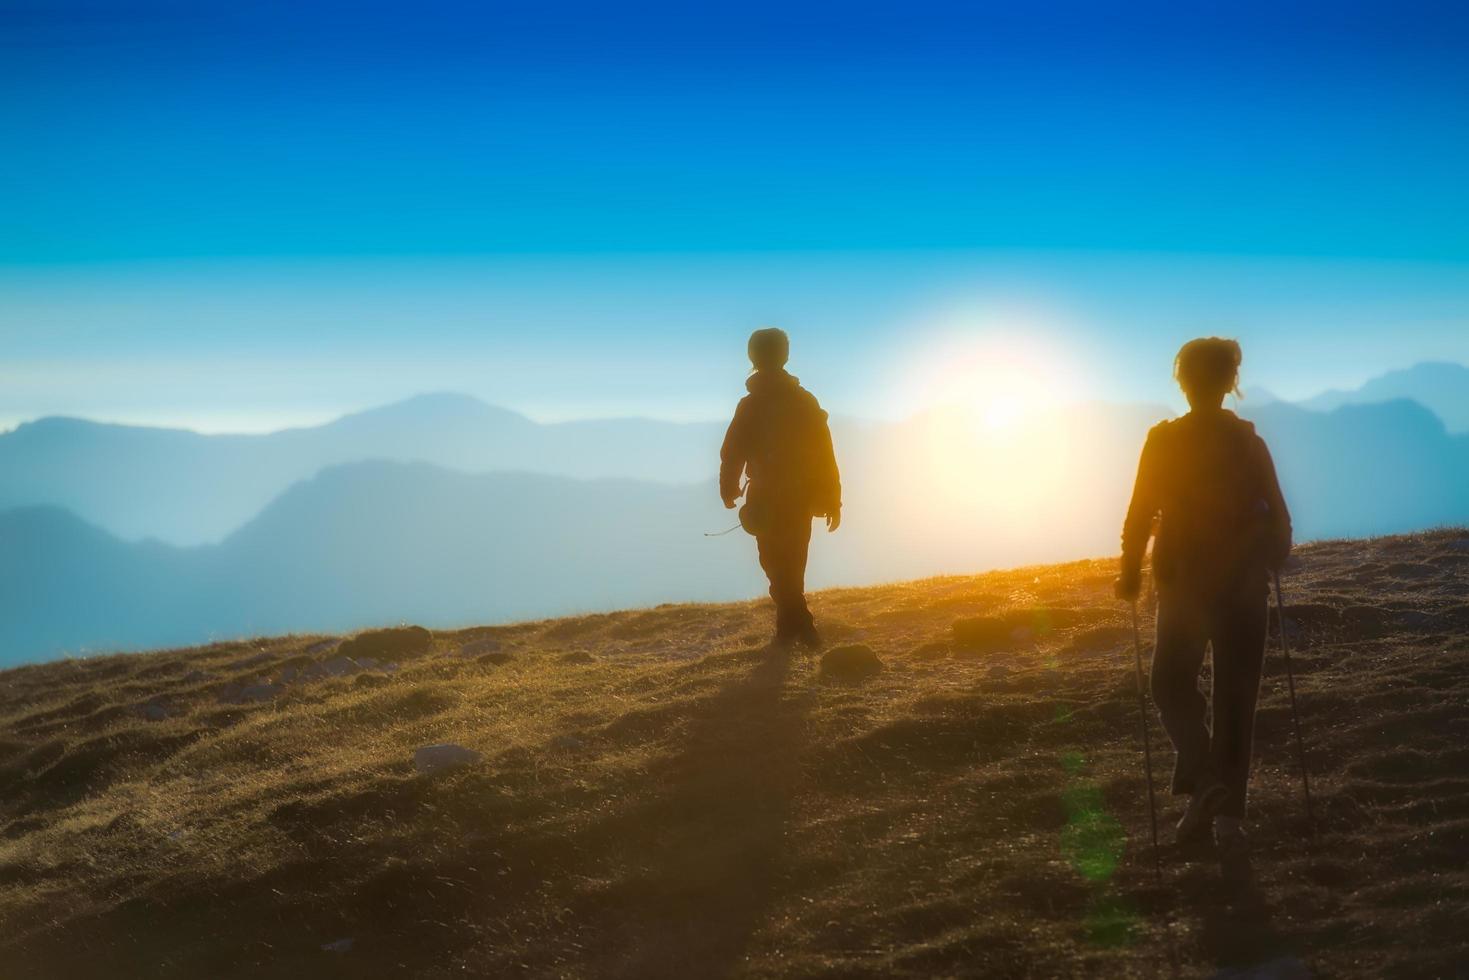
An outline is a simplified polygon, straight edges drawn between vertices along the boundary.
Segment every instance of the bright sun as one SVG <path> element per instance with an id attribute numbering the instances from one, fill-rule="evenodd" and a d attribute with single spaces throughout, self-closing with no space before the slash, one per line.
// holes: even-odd
<path id="1" fill-rule="evenodd" d="M 1034 396 L 1034 385 L 1013 383 L 1023 379 L 1010 378 L 1002 387 L 981 381 L 978 389 L 965 403 L 974 420 L 984 428 L 996 432 L 1013 428 L 1037 407 L 1038 399 Z"/>
<path id="2" fill-rule="evenodd" d="M 1074 414 L 1065 411 L 1078 390 L 1067 347 L 1049 340 L 1042 324 L 1014 317 L 991 317 L 915 352 L 904 378 L 906 399 L 915 412 L 902 468 L 912 481 L 911 489 L 898 497 L 911 511 L 911 518 L 920 526 L 931 519 L 941 522 L 930 530 L 939 534 L 959 513 L 979 527 L 1045 535 L 1052 515 L 1077 489 L 1067 483 L 1067 462 L 1084 450 L 1086 438 Z"/>
<path id="3" fill-rule="evenodd" d="M 932 390 L 932 404 L 937 408 L 958 411 L 979 434 L 998 438 L 1012 434 L 1046 406 L 1049 394 L 1044 376 L 1028 364 L 1016 357 L 988 357 L 981 359 L 963 359 L 948 364 L 936 373 Z"/>
<path id="4" fill-rule="evenodd" d="M 1060 348 L 1048 340 L 1047 318 L 1018 309 L 1002 309 L 956 319 L 940 339 L 915 352 L 904 378 L 908 402 L 916 408 L 925 408 L 965 417 L 981 436 L 999 437 L 1025 427 L 1027 423 L 1053 406 L 1068 389 Z"/>

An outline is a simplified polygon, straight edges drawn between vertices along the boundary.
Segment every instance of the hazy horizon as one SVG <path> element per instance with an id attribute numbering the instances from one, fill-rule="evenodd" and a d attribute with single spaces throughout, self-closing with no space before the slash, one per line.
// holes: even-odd
<path id="1" fill-rule="evenodd" d="M 365 412 L 415 400 L 439 397 L 466 397 L 492 408 L 507 410 L 538 424 L 637 420 L 675 424 L 699 425 L 728 422 L 729 411 L 701 416 L 670 416 L 653 413 L 563 414 L 532 411 L 492 396 L 464 390 L 442 388 L 419 390 L 386 400 L 367 400 L 341 408 L 296 414 L 285 410 L 277 413 L 233 412 L 228 409 L 186 413 L 151 412 L 111 414 L 104 411 L 92 413 L 62 410 L 0 419 L 0 435 L 16 431 L 20 426 L 50 418 L 66 418 L 107 425 L 178 430 L 204 435 L 268 435 L 297 429 L 314 428 Z M 1420 361 L 1385 365 L 1361 378 L 1290 396 L 1262 384 L 1246 384 L 1244 394 L 1227 402 L 1227 407 L 1248 408 L 1262 395 L 1297 404 L 1335 392 L 1353 392 L 1383 375 L 1429 364 L 1446 364 L 1469 369 L 1469 364 L 1452 361 Z M 1130 398 L 1118 391 L 1113 398 L 1105 395 L 1077 396 L 1028 406 L 1027 414 L 1058 410 L 1081 402 L 1114 405 L 1155 404 L 1177 414 L 1187 410 L 1186 402 L 1176 389 L 1161 398 Z M 962 398 L 949 397 L 911 406 L 907 411 L 891 414 L 846 412 L 827 404 L 833 416 L 856 422 L 895 422 L 927 412 L 962 405 Z"/>

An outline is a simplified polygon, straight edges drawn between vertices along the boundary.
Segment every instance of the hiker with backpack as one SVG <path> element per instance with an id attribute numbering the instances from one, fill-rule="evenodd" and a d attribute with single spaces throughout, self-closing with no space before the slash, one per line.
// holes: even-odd
<path id="1" fill-rule="evenodd" d="M 789 339 L 783 330 L 765 327 L 751 334 L 746 350 L 754 370 L 745 382 L 748 394 L 739 401 L 721 450 L 720 494 L 726 508 L 734 508 L 742 494 L 746 500 L 739 513 L 741 526 L 756 538 L 760 563 L 767 576 L 776 611 L 775 645 L 820 646 L 820 637 L 805 598 L 805 575 L 813 518 L 824 517 L 828 531 L 836 531 L 841 521 L 841 486 L 826 412 L 785 368 L 789 355 Z"/>
<path id="2" fill-rule="evenodd" d="M 1264 658 L 1270 574 L 1283 565 L 1291 549 L 1291 524 L 1269 451 L 1251 424 L 1222 407 L 1225 394 L 1237 391 L 1241 349 L 1235 340 L 1205 337 L 1185 343 L 1175 358 L 1175 376 L 1189 402 L 1189 413 L 1153 427 L 1146 438 L 1122 535 L 1121 573 L 1115 587 L 1119 598 L 1136 603 L 1141 587 L 1141 564 L 1150 537 L 1154 537 L 1152 567 L 1158 602 L 1151 693 L 1177 755 L 1171 790 L 1190 799 L 1176 830 L 1180 844 L 1206 839 L 1211 829 L 1224 861 L 1247 861 L 1248 845 L 1244 824 L 1255 711 Z M 1212 719 L 1198 683 L 1206 648 L 1212 648 Z"/>

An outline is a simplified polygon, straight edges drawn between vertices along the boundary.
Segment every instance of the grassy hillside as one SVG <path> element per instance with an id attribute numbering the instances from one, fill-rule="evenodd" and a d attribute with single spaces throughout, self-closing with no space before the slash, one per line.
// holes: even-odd
<path id="1" fill-rule="evenodd" d="M 680 606 L 453 633 L 339 650 L 336 638 L 301 637 L 23 667 L 0 674 L 0 975 L 20 977 L 446 976 L 1196 976 L 1272 962 L 1278 974 L 1457 976 L 1469 960 L 1469 587 L 1469 532 L 1304 547 L 1288 586 L 1320 832 L 1306 840 L 1279 655 L 1270 657 L 1258 727 L 1254 884 L 1225 885 L 1210 850 L 1165 849 L 1162 881 L 1151 871 L 1126 609 L 1110 599 L 1111 563 L 1088 562 L 817 594 L 813 605 L 833 644 L 867 643 L 885 668 L 865 681 L 824 678 L 817 658 L 765 651 L 765 605 Z M 427 777 L 414 772 L 415 748 L 452 741 L 482 753 L 481 763 Z M 990 653 L 955 644 L 952 624 L 972 617 L 998 617 L 1008 638 Z M 1160 788 L 1172 760 L 1153 721 Z M 1160 793 L 1167 830 L 1178 804 Z"/>

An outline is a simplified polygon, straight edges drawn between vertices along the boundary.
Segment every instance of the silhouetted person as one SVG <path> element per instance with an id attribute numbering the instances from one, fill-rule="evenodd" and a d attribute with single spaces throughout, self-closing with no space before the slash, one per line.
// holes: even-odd
<path id="1" fill-rule="evenodd" d="M 1226 393 L 1237 390 L 1241 350 L 1234 340 L 1206 338 L 1185 343 L 1175 360 L 1175 375 L 1191 406 L 1187 415 L 1156 425 L 1147 436 L 1123 533 L 1118 597 L 1135 601 L 1140 588 L 1141 564 L 1149 537 L 1155 535 L 1152 564 L 1158 604 L 1151 691 L 1177 755 L 1172 791 L 1192 798 L 1177 828 L 1180 842 L 1207 837 L 1211 822 L 1224 859 L 1247 858 L 1248 848 L 1243 829 L 1255 710 L 1264 657 L 1270 572 L 1282 566 L 1291 548 L 1291 524 L 1269 451 L 1251 424 L 1221 406 Z M 1212 719 L 1208 719 L 1198 680 L 1207 646 L 1213 649 Z"/>
<path id="2" fill-rule="evenodd" d="M 732 509 L 743 492 L 746 502 L 740 512 L 741 525 L 756 537 L 760 563 L 769 580 L 776 611 L 776 642 L 817 646 L 821 642 L 804 596 L 805 573 L 813 517 L 825 517 L 828 531 L 836 531 L 841 519 L 841 487 L 825 410 L 784 368 L 789 356 L 789 340 L 783 330 L 768 328 L 755 331 L 748 341 L 748 356 L 755 370 L 745 382 L 749 393 L 739 402 L 721 449 L 720 492 L 725 506 Z M 745 488 L 740 487 L 743 474 L 749 475 Z"/>

